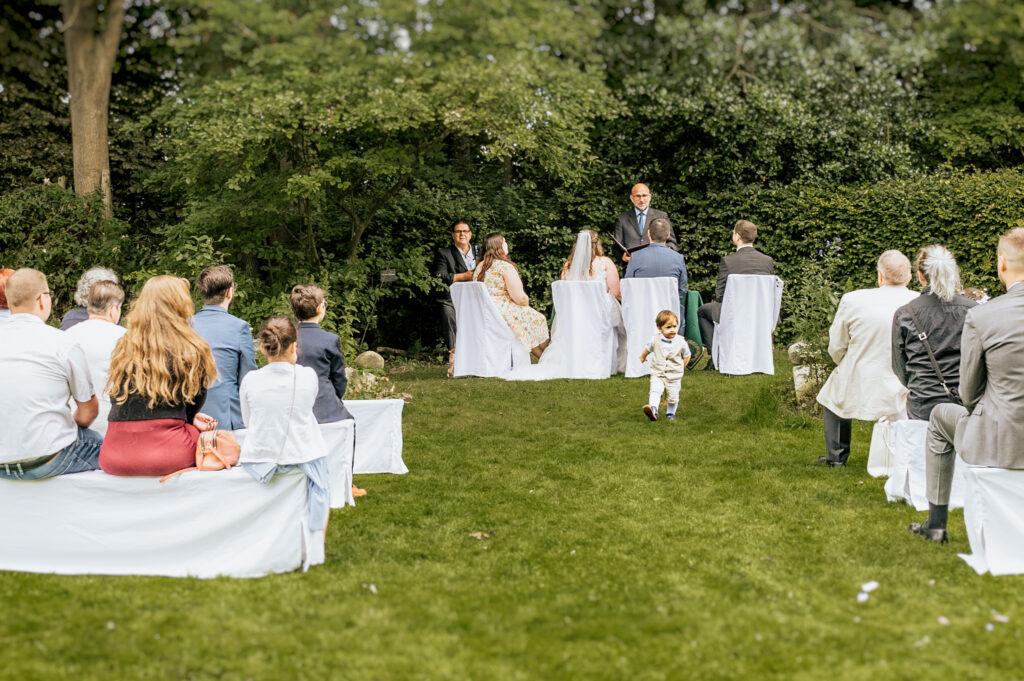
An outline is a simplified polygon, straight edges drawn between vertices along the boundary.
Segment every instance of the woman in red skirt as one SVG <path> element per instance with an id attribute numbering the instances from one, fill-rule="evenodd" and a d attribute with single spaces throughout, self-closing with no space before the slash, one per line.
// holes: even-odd
<path id="1" fill-rule="evenodd" d="M 189 325 L 194 311 L 187 280 L 170 276 L 156 276 L 146 282 L 128 318 L 128 331 L 119 341 L 112 355 L 108 385 L 111 404 L 108 429 L 101 448 L 99 460 L 102 470 L 110 474 L 125 476 L 160 476 L 193 466 L 199 433 L 193 422 L 205 400 L 207 388 L 218 375 L 210 347 Z"/>

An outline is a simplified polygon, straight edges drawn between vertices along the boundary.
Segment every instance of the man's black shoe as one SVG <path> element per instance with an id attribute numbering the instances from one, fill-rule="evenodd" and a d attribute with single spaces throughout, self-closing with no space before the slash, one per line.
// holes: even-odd
<path id="1" fill-rule="evenodd" d="M 928 528 L 921 524 L 917 523 L 913 523 L 908 526 L 909 532 L 923 537 L 935 543 L 944 544 L 948 543 L 948 537 L 946 529 L 942 528 Z"/>
<path id="2" fill-rule="evenodd" d="M 704 366 L 702 370 L 705 371 L 716 371 L 716 369 L 713 363 L 709 357 L 709 359 L 708 363 Z"/>
<path id="3" fill-rule="evenodd" d="M 831 461 L 825 456 L 819 456 L 817 460 L 819 464 L 825 464 L 829 466 L 834 468 L 841 467 L 845 467 L 845 462 Z"/>

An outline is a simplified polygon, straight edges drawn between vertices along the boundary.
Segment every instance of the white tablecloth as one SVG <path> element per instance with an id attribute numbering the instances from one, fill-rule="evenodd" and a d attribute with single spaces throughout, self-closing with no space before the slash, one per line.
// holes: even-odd
<path id="1" fill-rule="evenodd" d="M 996 575 L 1024 574 L 1024 470 L 1013 470 L 967 466 L 964 470 L 965 488 L 964 518 L 969 542 L 972 554 L 959 554 L 978 574 L 990 573 Z"/>
<path id="2" fill-rule="evenodd" d="M 402 412 L 405 402 L 400 399 L 388 399 L 384 400 L 346 400 L 345 405 L 352 414 L 356 422 L 354 474 L 384 473 L 403 474 L 409 472 L 402 458 L 403 441 L 402 432 Z"/>
<path id="3" fill-rule="evenodd" d="M 269 484 L 260 484 L 239 468 L 224 471 L 184 473 L 163 483 L 152 477 L 116 477 L 97 471 L 67 475 L 40 481 L 13 481 L 0 478 L 0 518 L 4 518 L 5 530 L 0 546 L 0 569 L 63 574 L 156 575 L 179 577 L 258 577 L 324 562 L 324 532 L 305 528 L 306 479 L 299 471 L 275 477 Z"/>

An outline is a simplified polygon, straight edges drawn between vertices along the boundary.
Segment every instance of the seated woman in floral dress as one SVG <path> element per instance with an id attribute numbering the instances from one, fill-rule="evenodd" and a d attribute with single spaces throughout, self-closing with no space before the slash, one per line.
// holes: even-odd
<path id="1" fill-rule="evenodd" d="M 484 253 L 474 273 L 474 279 L 483 282 L 502 316 L 519 342 L 531 350 L 535 356 L 540 357 L 549 342 L 549 331 L 543 314 L 531 308 L 516 266 L 508 257 L 508 247 L 505 239 L 501 233 L 491 233 L 485 238 Z"/>

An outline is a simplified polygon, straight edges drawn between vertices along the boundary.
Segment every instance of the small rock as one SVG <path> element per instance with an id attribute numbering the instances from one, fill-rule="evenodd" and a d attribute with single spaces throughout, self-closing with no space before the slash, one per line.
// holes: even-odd
<path id="1" fill-rule="evenodd" d="M 344 370 L 347 381 L 351 382 L 355 380 L 358 374 L 358 370 L 354 367 L 347 366 Z"/>
<path id="2" fill-rule="evenodd" d="M 357 367 L 369 369 L 383 369 L 385 365 L 383 357 L 379 354 L 373 351 L 368 350 L 357 356 L 355 362 Z"/>
<path id="3" fill-rule="evenodd" d="M 788 348 L 788 356 L 791 363 L 796 366 L 804 365 L 805 361 L 804 358 L 808 345 L 801 341 L 793 344 Z"/>
<path id="4" fill-rule="evenodd" d="M 864 592 L 859 592 L 856 599 L 858 603 L 866 603 L 869 599 L 869 594 Z"/>

